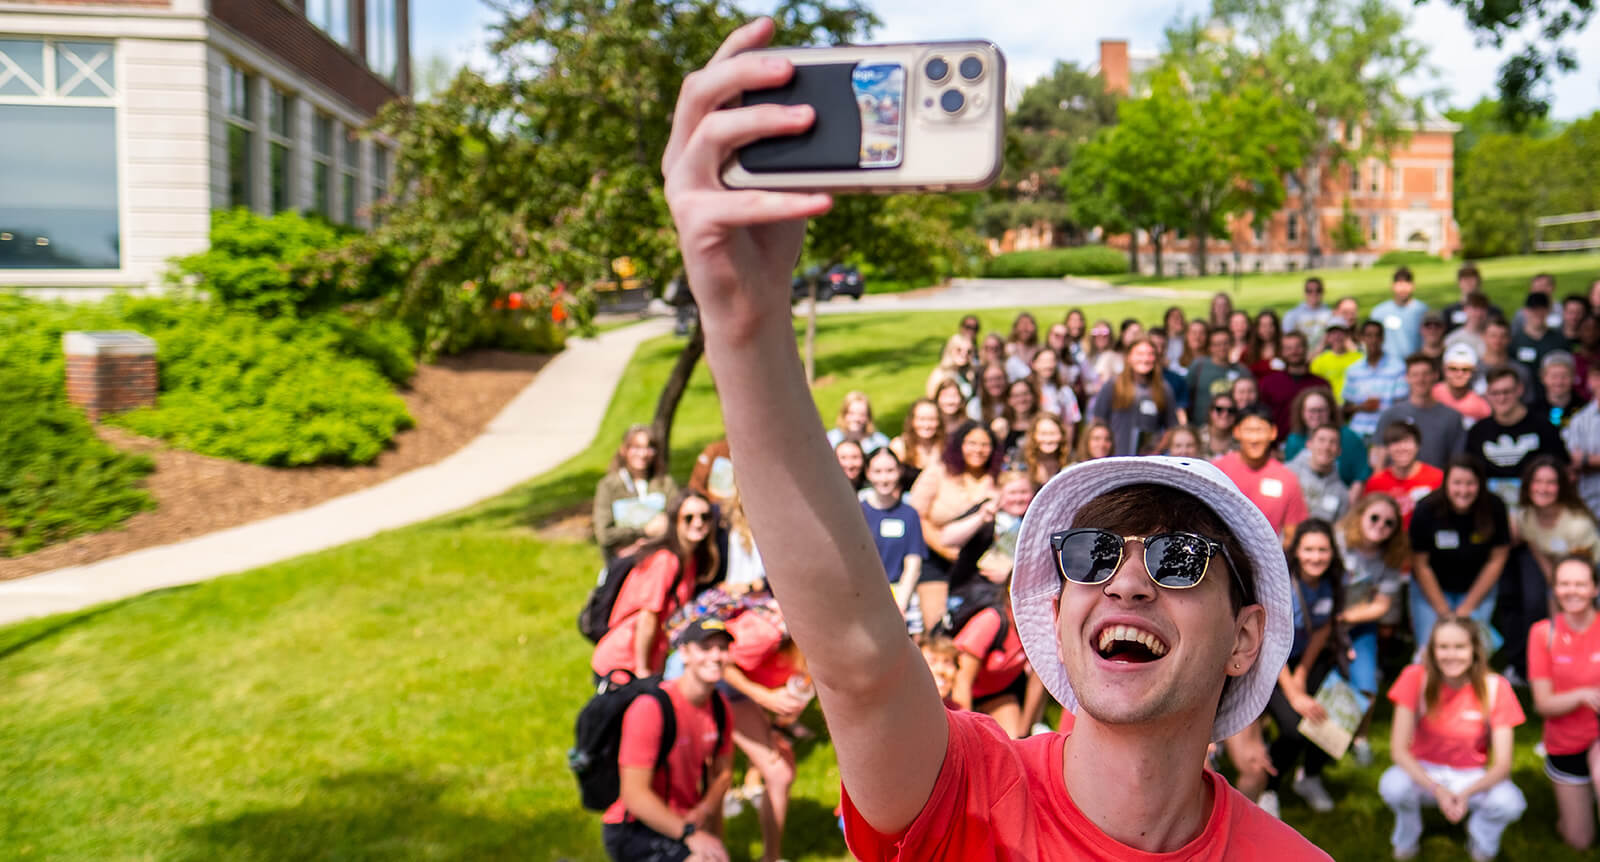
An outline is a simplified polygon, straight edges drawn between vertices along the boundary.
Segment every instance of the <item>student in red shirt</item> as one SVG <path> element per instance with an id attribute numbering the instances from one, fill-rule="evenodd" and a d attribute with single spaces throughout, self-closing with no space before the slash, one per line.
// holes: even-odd
<path id="1" fill-rule="evenodd" d="M 1533 624 L 1528 639 L 1528 669 L 1535 710 L 1544 718 L 1545 772 L 1552 782 L 1558 809 L 1558 829 L 1563 839 L 1573 848 L 1586 849 L 1594 842 L 1596 796 L 1593 777 L 1600 773 L 1600 642 L 1600 626 L 1596 625 L 1597 576 L 1591 557 L 1572 554 L 1557 563 L 1554 570 L 1554 592 L 1558 613 L 1551 619 Z"/>
<path id="2" fill-rule="evenodd" d="M 696 595 L 698 578 L 717 571 L 717 553 L 712 535 L 712 506 L 706 497 L 695 491 L 683 491 L 667 506 L 668 531 L 659 539 L 647 544 L 622 586 L 608 620 L 608 631 L 596 645 L 590 664 L 597 682 L 617 670 L 628 670 L 640 678 L 661 673 L 669 650 L 664 625 L 674 612 Z"/>
<path id="3" fill-rule="evenodd" d="M 793 722 L 810 701 L 809 683 L 803 658 L 788 637 L 776 606 L 759 605 L 734 616 L 726 625 L 735 639 L 725 671 L 725 684 L 731 691 L 734 742 L 763 780 L 757 814 L 762 832 L 763 862 L 774 862 L 782 857 L 781 848 L 790 792 L 795 776 L 795 756 L 791 747 L 776 725 L 779 719 Z"/>
<path id="4" fill-rule="evenodd" d="M 904 630 L 864 520 L 831 458 L 793 339 L 788 286 L 808 218 L 829 210 L 829 195 L 727 189 L 718 175 L 739 146 L 759 138 L 800 134 L 815 118 L 810 107 L 730 106 L 743 91 L 780 86 L 794 74 L 789 61 L 752 52 L 770 42 L 774 24 L 764 18 L 734 31 L 707 67 L 684 80 L 663 162 L 667 196 L 706 333 L 706 348 L 733 451 L 782 452 L 784 457 L 754 458 L 740 478 L 752 527 L 761 538 L 770 583 L 809 665 L 832 736 L 842 777 L 847 839 L 853 853 L 865 859 L 970 860 L 1082 858 L 1136 859 L 1176 851 L 1191 858 L 1327 859 L 1287 826 L 1258 810 L 1203 765 L 1207 742 L 1228 737 L 1261 714 L 1292 640 L 1288 574 L 1277 535 L 1252 504 L 1212 466 L 1192 458 L 1100 458 L 1064 472 L 1048 483 L 1030 507 L 1019 535 L 1012 595 L 1013 615 L 1030 662 L 1046 688 L 1077 715 L 1074 732 L 1013 740 L 988 716 L 943 709 L 927 666 Z"/>
<path id="5" fill-rule="evenodd" d="M 1442 486 L 1444 479 L 1443 471 L 1418 459 L 1421 436 L 1416 426 L 1403 421 L 1392 422 L 1383 429 L 1382 437 L 1389 466 L 1368 478 L 1363 489 L 1367 492 L 1388 494 L 1399 506 L 1403 529 L 1408 529 L 1416 504 L 1430 493 Z"/>
<path id="6" fill-rule="evenodd" d="M 1495 859 L 1504 829 L 1519 818 L 1527 806 L 1522 793 L 1510 779 L 1514 729 L 1526 719 L 1512 688 L 1504 678 L 1489 671 L 1479 623 L 1467 617 L 1446 616 L 1435 623 L 1421 665 L 1408 665 L 1387 694 L 1394 706 L 1390 751 L 1395 762 L 1380 777 L 1379 793 L 1396 815 L 1391 839 L 1396 859 L 1411 859 L 1418 853 L 1423 827 L 1421 805 L 1437 806 L 1452 824 L 1466 818 L 1467 850 L 1474 862 Z"/>
<path id="7" fill-rule="evenodd" d="M 1214 460 L 1215 465 L 1257 506 L 1279 536 L 1287 536 L 1297 524 L 1309 516 L 1299 481 L 1294 472 L 1272 456 L 1272 446 L 1277 436 L 1277 428 L 1269 411 L 1260 405 L 1242 409 L 1232 432 L 1239 448 Z"/>
<path id="8" fill-rule="evenodd" d="M 660 705 L 654 697 L 638 696 L 623 714 L 618 755 L 620 798 L 603 814 L 603 838 L 608 855 L 617 862 L 645 859 L 676 862 L 689 859 L 724 862 L 729 858 L 718 835 L 723 796 L 731 782 L 732 736 L 726 733 L 718 744 L 719 734 L 712 699 L 724 697 L 717 691 L 733 640 L 723 623 L 712 616 L 695 621 L 677 637 L 685 661 L 684 674 L 662 684 L 672 703 L 677 737 L 665 764 L 657 766 L 664 723 Z"/>

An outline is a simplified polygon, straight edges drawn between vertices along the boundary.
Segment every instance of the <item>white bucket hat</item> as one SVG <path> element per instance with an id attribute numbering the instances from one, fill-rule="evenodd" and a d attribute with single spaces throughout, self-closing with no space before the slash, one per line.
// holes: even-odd
<path id="1" fill-rule="evenodd" d="M 1040 491 L 1026 512 L 1018 541 L 1011 594 L 1017 629 L 1031 666 L 1048 691 L 1068 710 L 1076 712 L 1077 700 L 1060 657 L 1054 610 L 1062 582 L 1050 543 L 1051 534 L 1071 527 L 1076 513 L 1084 504 L 1118 487 L 1145 483 L 1168 486 L 1196 496 L 1232 528 L 1254 571 L 1254 594 L 1267 613 L 1264 640 L 1254 667 L 1234 681 L 1219 706 L 1210 737 L 1218 742 L 1242 730 L 1263 713 L 1292 645 L 1293 631 L 1290 578 L 1282 545 L 1264 514 L 1218 468 L 1198 458 L 1144 456 L 1103 458 L 1079 464 L 1057 475 Z"/>

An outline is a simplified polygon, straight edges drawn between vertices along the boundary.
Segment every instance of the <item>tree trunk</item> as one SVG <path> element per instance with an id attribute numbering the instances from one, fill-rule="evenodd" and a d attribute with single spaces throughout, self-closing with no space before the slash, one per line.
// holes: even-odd
<path id="1" fill-rule="evenodd" d="M 1195 246 L 1192 257 L 1196 268 L 1196 276 L 1203 276 L 1207 274 L 1207 245 L 1208 239 L 1206 227 L 1209 219 L 1196 212 L 1192 228 Z"/>
<path id="2" fill-rule="evenodd" d="M 1149 232 L 1152 240 L 1155 277 L 1160 278 L 1164 277 L 1162 247 L 1162 242 L 1165 229 L 1157 228 Z"/>
<path id="3" fill-rule="evenodd" d="M 808 310 L 804 349 L 806 381 L 809 387 L 815 385 L 815 347 L 817 316 L 817 298 L 819 278 L 808 278 Z"/>
<path id="4" fill-rule="evenodd" d="M 1322 162 L 1324 158 L 1324 151 L 1319 149 L 1308 166 L 1305 176 L 1306 182 L 1302 185 L 1300 205 L 1302 228 L 1307 233 L 1308 269 L 1320 266 L 1322 251 L 1320 243 L 1316 205 L 1317 194 L 1320 188 Z"/>
<path id="5" fill-rule="evenodd" d="M 698 316 L 691 329 L 688 341 L 684 346 L 660 394 L 652 424 L 653 433 L 661 448 L 659 453 L 665 468 L 670 460 L 671 451 L 670 440 L 675 413 L 683 396 L 696 365 L 704 352 L 704 338 Z"/>
<path id="6" fill-rule="evenodd" d="M 1140 273 L 1139 262 L 1139 253 L 1137 236 L 1138 232 L 1138 228 L 1133 228 L 1130 233 L 1129 238 L 1129 244 L 1130 272 L 1136 275 Z"/>

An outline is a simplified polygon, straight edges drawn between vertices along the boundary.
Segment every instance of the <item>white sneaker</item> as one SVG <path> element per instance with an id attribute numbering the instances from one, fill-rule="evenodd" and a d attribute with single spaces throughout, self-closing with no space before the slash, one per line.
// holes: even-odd
<path id="1" fill-rule="evenodd" d="M 1321 781 L 1319 776 L 1312 776 L 1298 780 L 1293 783 L 1293 788 L 1297 795 L 1301 796 L 1312 810 L 1319 812 L 1329 812 L 1336 806 Z"/>
<path id="2" fill-rule="evenodd" d="M 1030 729 L 1030 735 L 1035 736 L 1053 732 L 1053 729 L 1047 724 L 1043 722 L 1035 722 Z"/>
<path id="3" fill-rule="evenodd" d="M 744 811 L 745 807 L 744 791 L 742 787 L 728 789 L 725 795 L 723 803 L 723 814 L 724 820 L 730 820 L 736 817 Z"/>
<path id="4" fill-rule="evenodd" d="M 1358 765 L 1364 768 L 1372 766 L 1373 760 L 1373 752 L 1369 742 L 1365 737 L 1357 738 L 1353 741 L 1351 748 L 1354 759 Z"/>
<path id="5" fill-rule="evenodd" d="M 1534 752 L 1536 756 L 1542 759 L 1547 756 L 1547 751 L 1542 740 L 1534 745 Z"/>
<path id="6" fill-rule="evenodd" d="M 1281 820 L 1280 806 L 1278 797 L 1276 791 L 1268 790 L 1263 792 L 1257 802 L 1259 808 L 1273 817 Z"/>

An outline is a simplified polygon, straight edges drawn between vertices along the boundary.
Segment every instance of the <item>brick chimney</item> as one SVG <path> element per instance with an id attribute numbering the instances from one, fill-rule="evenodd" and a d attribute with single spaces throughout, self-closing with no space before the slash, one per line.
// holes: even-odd
<path id="1" fill-rule="evenodd" d="M 1100 71 L 1107 92 L 1127 95 L 1130 91 L 1130 70 L 1127 40 L 1109 40 L 1103 39 L 1099 41 Z"/>

